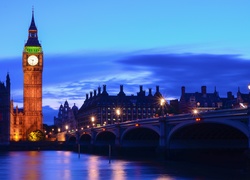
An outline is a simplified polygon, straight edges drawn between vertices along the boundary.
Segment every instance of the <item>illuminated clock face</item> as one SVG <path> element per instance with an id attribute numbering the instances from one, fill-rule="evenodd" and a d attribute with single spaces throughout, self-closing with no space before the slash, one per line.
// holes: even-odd
<path id="1" fill-rule="evenodd" d="M 30 65 L 34 66 L 38 64 L 38 60 L 37 56 L 33 55 L 32 55 L 28 57 L 28 61 L 29 65 Z"/>

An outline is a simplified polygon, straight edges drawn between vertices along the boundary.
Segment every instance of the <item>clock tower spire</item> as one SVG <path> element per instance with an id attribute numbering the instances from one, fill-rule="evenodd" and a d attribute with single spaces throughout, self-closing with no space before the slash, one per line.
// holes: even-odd
<path id="1" fill-rule="evenodd" d="M 24 102 L 23 109 L 24 116 L 23 135 L 23 140 L 37 141 L 39 138 L 33 136 L 39 131 L 43 132 L 42 131 L 43 120 L 42 109 L 42 83 L 43 61 L 43 53 L 41 45 L 38 39 L 38 31 L 35 22 L 34 13 L 34 9 L 32 9 L 32 17 L 30 26 L 28 30 L 28 39 L 24 47 L 23 54 L 22 62 L 24 78 L 23 83 L 24 83 L 23 92 L 23 98 Z"/>
<path id="2" fill-rule="evenodd" d="M 38 34 L 37 36 L 38 32 L 37 27 L 36 28 L 34 17 L 34 8 L 32 11 L 32 18 L 30 26 L 28 32 L 28 39 L 25 45 L 26 46 L 39 46 L 39 47 L 41 46 L 38 40 Z"/>

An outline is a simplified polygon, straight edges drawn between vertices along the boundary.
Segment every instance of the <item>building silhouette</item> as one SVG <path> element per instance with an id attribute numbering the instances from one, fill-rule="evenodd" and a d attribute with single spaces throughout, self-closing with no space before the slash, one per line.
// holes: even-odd
<path id="1" fill-rule="evenodd" d="M 77 125 L 76 116 L 78 112 L 78 107 L 74 104 L 75 105 L 71 108 L 68 103 L 68 101 L 65 101 L 64 105 L 61 104 L 59 108 L 58 117 L 54 117 L 54 124 L 59 130 L 60 131 L 71 130 L 75 130 L 77 129 Z"/>
<path id="2" fill-rule="evenodd" d="M 9 74 L 7 74 L 6 79 L 6 83 L 0 81 L 0 144 L 8 144 L 10 139 L 10 128 L 9 130 L 10 124 L 10 86 L 10 79 Z"/>
<path id="3" fill-rule="evenodd" d="M 228 109 L 235 108 L 239 107 L 239 104 L 237 102 L 237 97 L 236 99 L 230 90 L 228 93 L 227 91 L 227 97 L 224 97 L 220 98 L 222 102 L 223 106 L 223 109 Z"/>
<path id="4" fill-rule="evenodd" d="M 248 93 L 244 93 L 240 92 L 240 89 L 238 88 L 237 96 L 236 100 L 237 98 L 236 103 L 236 107 L 247 107 L 249 105 L 250 101 L 250 92 Z"/>
<path id="5" fill-rule="evenodd" d="M 193 109 L 198 109 L 201 111 L 213 110 L 219 108 L 223 107 L 221 106 L 223 105 L 218 93 L 215 88 L 214 92 L 210 93 L 207 92 L 207 90 L 206 86 L 201 86 L 201 92 L 187 93 L 184 86 L 182 86 L 181 91 L 181 95 L 179 104 L 180 106 L 180 113 L 189 113 L 193 111 Z"/>
<path id="6" fill-rule="evenodd" d="M 182 113 L 190 113 L 195 109 L 199 110 L 200 111 L 207 111 L 219 109 L 241 108 L 247 108 L 250 102 L 250 93 L 245 94 L 240 92 L 240 89 L 238 89 L 237 96 L 235 98 L 231 91 L 228 91 L 226 97 L 220 97 L 219 94 L 215 88 L 214 92 L 210 93 L 207 92 L 206 86 L 201 86 L 201 92 L 186 93 L 184 85 L 181 89 L 181 95 L 179 103 L 179 112 Z"/>

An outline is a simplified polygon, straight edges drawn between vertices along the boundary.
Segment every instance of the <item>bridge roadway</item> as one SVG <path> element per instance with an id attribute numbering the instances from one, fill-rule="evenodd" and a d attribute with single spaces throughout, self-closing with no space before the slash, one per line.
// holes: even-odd
<path id="1" fill-rule="evenodd" d="M 171 150 L 178 149 L 202 149 L 211 148 L 224 149 L 222 148 L 231 149 L 250 149 L 250 108 L 242 108 L 240 109 L 235 109 L 219 110 L 197 113 L 199 114 L 184 114 L 137 120 L 122 122 L 115 124 L 98 127 L 90 128 L 75 132 L 66 134 L 66 139 L 67 143 L 78 143 L 82 145 L 89 145 L 102 147 L 110 145 L 114 146 L 118 146 L 122 148 L 139 147 L 149 147 L 167 149 Z"/>

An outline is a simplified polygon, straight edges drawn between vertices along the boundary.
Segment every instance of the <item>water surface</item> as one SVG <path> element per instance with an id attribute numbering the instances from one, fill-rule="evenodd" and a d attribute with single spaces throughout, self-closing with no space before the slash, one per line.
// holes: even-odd
<path id="1" fill-rule="evenodd" d="M 76 179 L 78 180 L 83 179 L 96 180 L 103 179 L 107 180 L 112 179 L 116 180 L 139 179 L 147 180 L 148 179 L 155 179 L 160 180 L 165 179 L 169 180 L 176 179 L 250 179 L 250 177 L 246 169 L 242 168 L 229 169 L 224 167 L 207 165 L 200 166 L 194 163 L 172 162 L 168 162 L 162 163 L 150 161 L 135 161 L 112 159 L 110 164 L 107 157 L 92 155 L 81 154 L 79 158 L 77 153 L 66 151 L 17 151 L 13 152 L 0 152 L 0 178 L 10 180 L 20 180 L 18 179 L 27 180 L 63 180 Z"/>

